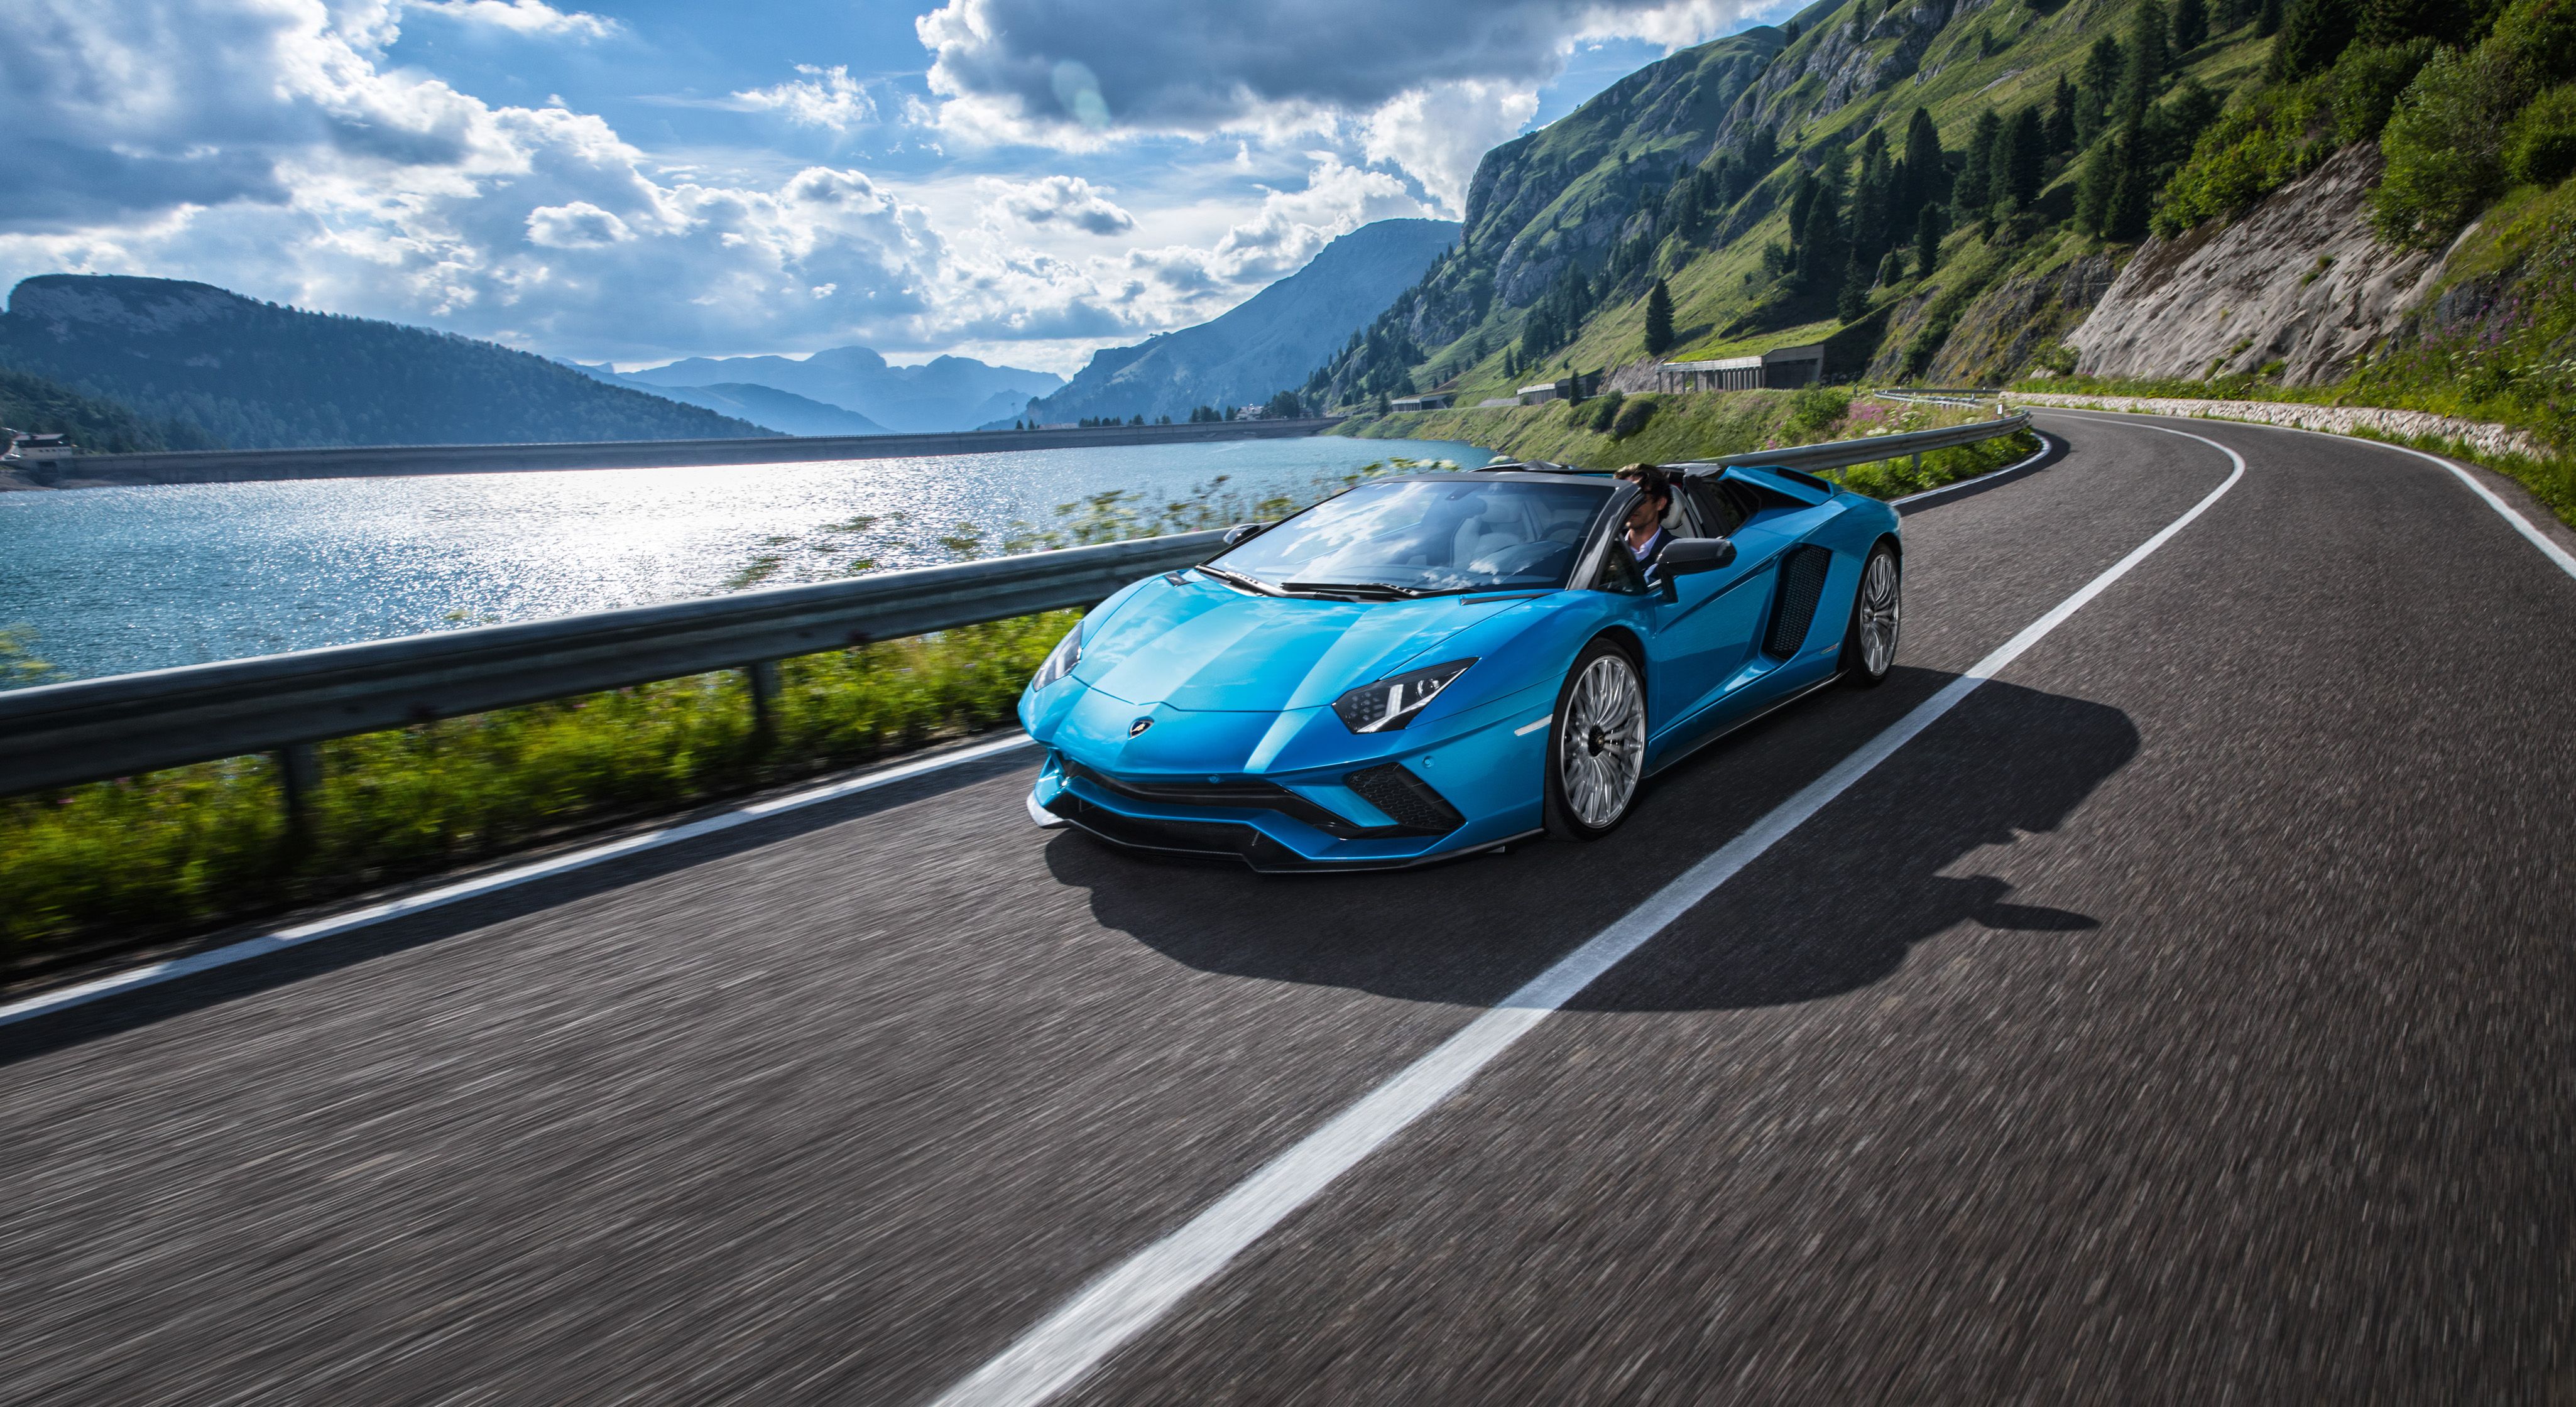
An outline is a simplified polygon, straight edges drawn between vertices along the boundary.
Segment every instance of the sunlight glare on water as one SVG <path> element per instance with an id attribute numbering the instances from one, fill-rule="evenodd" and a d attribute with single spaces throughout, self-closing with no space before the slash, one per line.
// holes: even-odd
<path id="1" fill-rule="evenodd" d="M 808 557 L 784 563 L 778 580 L 834 575 L 856 554 L 889 568 L 951 559 L 932 539 L 968 521 L 997 537 L 1012 519 L 1052 524 L 1057 506 L 1109 490 L 1141 490 L 1152 507 L 1224 475 L 1226 493 L 1284 492 L 1392 455 L 1481 465 L 1489 453 L 1463 444 L 1322 437 L 780 465 L 507 473 L 0 493 L 0 627 L 32 636 L 32 651 L 70 677 L 87 677 L 714 594 L 763 554 Z M 880 523 L 824 555 L 814 550 L 825 529 L 864 515 Z"/>

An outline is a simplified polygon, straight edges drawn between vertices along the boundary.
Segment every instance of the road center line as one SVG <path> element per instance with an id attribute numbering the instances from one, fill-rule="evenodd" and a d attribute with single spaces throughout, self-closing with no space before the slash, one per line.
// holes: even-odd
<path id="1" fill-rule="evenodd" d="M 1002 1352 L 939 1397 L 933 1407 L 1029 1407 L 1070 1386 L 1226 1267 L 1236 1256 L 1412 1123 L 1431 1111 L 1549 1015 L 1811 817 L 2200 516 L 2243 479 L 2247 464 L 2236 452 L 2203 437 L 2161 426 L 2144 426 L 2210 445 L 2232 462 L 2232 474 L 2193 507 L 1816 780 L 1455 1034 L 1286 1150 L 1177 1230 L 1096 1279 Z"/>

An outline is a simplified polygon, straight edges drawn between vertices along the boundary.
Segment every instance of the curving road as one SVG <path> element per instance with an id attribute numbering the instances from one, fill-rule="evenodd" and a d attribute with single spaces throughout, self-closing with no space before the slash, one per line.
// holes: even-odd
<path id="1" fill-rule="evenodd" d="M 2576 581 L 2442 467 L 2382 446 L 2251 427 L 2043 411 L 2064 452 L 2034 471 L 1931 501 L 1908 519 L 1908 637 L 1887 688 L 1822 693 L 1667 773 L 1620 835 L 1398 875 L 1290 879 L 1138 860 L 1026 824 L 1019 750 L 0 1029 L 0 1402 L 918 1402 L 1003 1387 L 1057 1309 L 1316 1146 L 1328 1120 L 1473 1042 L 1480 1017 L 1660 890 L 1678 915 L 1556 1010 L 1505 1008 L 1514 1036 L 1184 1282 L 1076 1355 L 1061 1402 L 2306 1400 L 2567 1401 L 2576 1386 L 2576 697 Z M 1709 889 L 1697 869 L 2204 501 L 2206 509 L 1947 710 Z"/>

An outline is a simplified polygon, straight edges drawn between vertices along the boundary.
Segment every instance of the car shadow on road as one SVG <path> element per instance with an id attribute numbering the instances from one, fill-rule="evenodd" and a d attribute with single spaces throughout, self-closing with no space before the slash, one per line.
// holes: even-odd
<path id="1" fill-rule="evenodd" d="M 1660 778 L 1625 829 L 1595 845 L 1545 842 L 1420 870 L 1378 874 L 1259 876 L 1235 866 L 1162 860 L 1115 850 L 1087 836 L 1063 833 L 1048 846 L 1047 863 L 1060 882 L 1088 890 L 1095 918 L 1193 969 L 1257 979 L 1346 987 L 1404 1000 L 1490 1006 L 1738 833 L 1884 726 L 1887 711 L 1843 691 L 1845 707 L 1789 724 L 1748 729 Z M 1579 1010 L 1735 1009 L 1812 1000 L 1864 987 L 1897 970 L 1915 944 L 1965 925 L 2062 937 L 2097 929 L 2099 917 L 2018 901 L 2007 881 L 1975 871 L 1977 853 L 2057 828 L 2140 750 L 2139 732 L 2126 714 L 2107 705 L 1990 682 L 1573 1002 Z M 1928 696 L 1946 677 L 1918 670 L 1913 695 Z"/>

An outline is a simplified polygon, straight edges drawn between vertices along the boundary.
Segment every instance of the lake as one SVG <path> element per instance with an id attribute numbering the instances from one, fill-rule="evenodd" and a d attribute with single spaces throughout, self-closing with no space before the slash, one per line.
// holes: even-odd
<path id="1" fill-rule="evenodd" d="M 566 471 L 113 488 L 0 494 L 0 630 L 14 630 L 63 680 L 715 594 L 747 580 L 816 580 L 844 574 L 859 560 L 886 568 L 954 560 L 939 540 L 972 523 L 993 552 L 1013 521 L 1051 527 L 1061 506 L 1113 491 L 1141 495 L 1146 511 L 1195 495 L 1237 505 L 1282 492 L 1312 497 L 1340 475 L 1395 456 L 1481 466 L 1491 453 L 1458 443 L 1319 437 L 754 466 Z"/>

